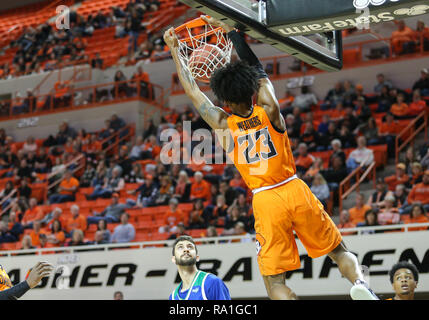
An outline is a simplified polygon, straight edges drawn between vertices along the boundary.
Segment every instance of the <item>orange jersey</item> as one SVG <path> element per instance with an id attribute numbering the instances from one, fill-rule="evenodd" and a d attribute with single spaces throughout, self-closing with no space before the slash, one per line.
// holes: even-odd
<path id="1" fill-rule="evenodd" d="M 12 287 L 12 284 L 10 279 L 8 275 L 1 265 L 0 266 L 0 291 L 3 291 L 8 289 Z"/>
<path id="2" fill-rule="evenodd" d="M 275 129 L 271 123 L 264 109 L 260 106 L 254 105 L 251 115 L 246 118 L 233 114 L 228 117 L 227 121 L 234 143 L 234 149 L 228 155 L 233 162 L 240 173 L 247 186 L 252 190 L 263 187 L 272 186 L 282 182 L 295 175 L 296 171 L 295 163 L 287 133 L 283 133 Z"/>

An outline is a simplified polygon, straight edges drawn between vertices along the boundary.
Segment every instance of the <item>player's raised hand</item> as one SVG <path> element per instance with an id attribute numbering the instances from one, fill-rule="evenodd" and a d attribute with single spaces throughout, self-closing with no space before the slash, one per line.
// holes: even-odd
<path id="1" fill-rule="evenodd" d="M 53 270 L 53 266 L 49 263 L 47 262 L 38 262 L 32 269 L 29 274 L 27 279 L 26 280 L 30 288 L 33 288 L 38 285 L 42 278 L 49 276 Z"/>
<path id="2" fill-rule="evenodd" d="M 178 46 L 178 39 L 176 34 L 175 33 L 174 28 L 170 28 L 164 32 L 164 40 L 166 44 L 170 49 L 177 48 Z"/>
<path id="3" fill-rule="evenodd" d="M 215 27 L 220 27 L 224 29 L 227 33 L 235 29 L 220 20 L 216 19 L 216 18 L 205 15 L 201 15 L 201 19 L 207 23 Z"/>

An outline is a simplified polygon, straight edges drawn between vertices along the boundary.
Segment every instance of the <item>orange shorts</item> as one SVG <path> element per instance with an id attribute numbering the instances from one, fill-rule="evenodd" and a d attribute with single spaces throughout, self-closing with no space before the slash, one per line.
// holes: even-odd
<path id="1" fill-rule="evenodd" d="M 314 195 L 306 184 L 300 179 L 294 179 L 284 185 L 257 193 L 253 196 L 253 209 L 255 220 L 256 241 L 259 267 L 262 275 L 277 275 L 300 267 L 299 255 L 293 231 L 295 231 L 311 258 L 317 258 L 330 252 L 341 243 L 342 237 L 338 229 L 324 209 L 322 204 Z"/>

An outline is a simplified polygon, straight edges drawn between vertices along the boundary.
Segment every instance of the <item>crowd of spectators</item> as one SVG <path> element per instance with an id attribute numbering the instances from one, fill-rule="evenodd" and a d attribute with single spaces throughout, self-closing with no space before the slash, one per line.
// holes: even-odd
<path id="1" fill-rule="evenodd" d="M 34 28 L 30 26 L 25 27 L 19 38 L 11 41 L 9 48 L 16 48 L 16 52 L 11 64 L 6 63 L 0 67 L 0 79 L 8 79 L 24 75 L 35 74 L 60 68 L 70 64 L 89 63 L 95 68 L 104 68 L 104 62 L 100 55 L 89 56 L 84 52 L 88 45 L 88 37 L 92 36 L 95 30 L 111 27 L 115 27 L 115 38 L 121 38 L 129 36 L 129 60 L 135 64 L 138 60 L 149 59 L 158 60 L 170 57 L 160 34 L 148 34 L 148 38 L 138 46 L 138 41 L 140 34 L 145 33 L 147 22 L 144 18 L 146 13 L 154 12 L 159 9 L 161 3 L 157 0 L 136 0 L 129 2 L 124 10 L 115 6 L 110 8 L 110 12 L 105 14 L 101 10 L 95 14 L 85 17 L 72 10 L 69 15 L 70 29 L 58 29 L 48 22 L 42 24 Z"/>

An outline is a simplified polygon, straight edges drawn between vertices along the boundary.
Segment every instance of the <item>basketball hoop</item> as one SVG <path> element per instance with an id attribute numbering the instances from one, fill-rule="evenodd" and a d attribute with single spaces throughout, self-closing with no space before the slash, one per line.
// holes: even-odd
<path id="1" fill-rule="evenodd" d="M 202 82 L 209 83 L 212 73 L 217 69 L 223 67 L 230 62 L 232 51 L 232 42 L 226 36 L 226 31 L 220 27 L 213 27 L 200 18 L 196 18 L 176 28 L 175 32 L 179 40 L 179 57 L 189 69 L 194 79 Z"/>

